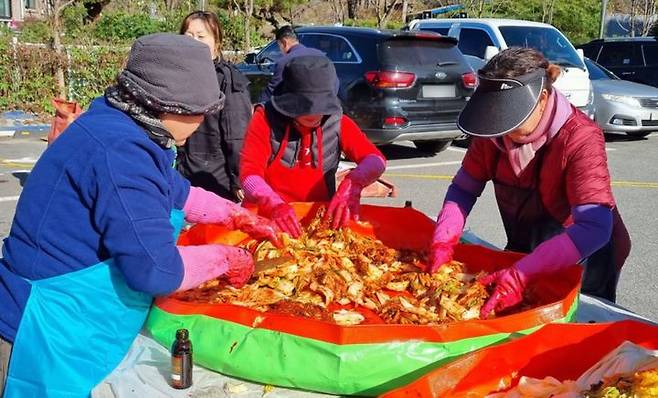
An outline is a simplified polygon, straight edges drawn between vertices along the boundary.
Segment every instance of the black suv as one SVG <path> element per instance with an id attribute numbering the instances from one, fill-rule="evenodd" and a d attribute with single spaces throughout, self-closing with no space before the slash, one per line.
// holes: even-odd
<path id="1" fill-rule="evenodd" d="M 476 87 L 477 81 L 476 76 L 457 47 L 455 39 L 428 32 L 404 32 L 352 27 L 304 27 L 295 29 L 300 42 L 308 47 L 320 49 L 331 59 L 335 66 L 340 81 L 339 96 L 345 113 L 354 119 L 373 143 L 383 144 L 410 139 L 422 151 L 436 153 L 446 148 L 452 140 L 462 136 L 456 125 L 457 116 Z M 252 101 L 257 101 L 261 92 L 271 77 L 273 63 L 282 53 L 274 40 L 256 54 L 251 54 L 238 67 L 251 81 Z"/>
<path id="2" fill-rule="evenodd" d="M 641 37 L 631 38 L 620 38 L 598 39 L 578 47 L 583 49 L 585 56 L 595 61 L 623 79 L 658 87 L 658 41 L 656 37 Z"/>

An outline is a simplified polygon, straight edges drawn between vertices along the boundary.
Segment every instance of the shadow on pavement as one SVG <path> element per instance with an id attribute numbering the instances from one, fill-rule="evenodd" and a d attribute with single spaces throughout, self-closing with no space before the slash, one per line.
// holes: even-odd
<path id="1" fill-rule="evenodd" d="M 620 133 L 604 133 L 606 143 L 607 142 L 626 142 L 641 141 L 645 141 L 649 139 L 647 137 L 635 136 Z"/>
<path id="2" fill-rule="evenodd" d="M 386 158 L 386 159 L 391 160 L 411 159 L 416 158 L 430 158 L 435 155 L 421 151 L 414 147 L 407 146 L 395 144 L 386 144 L 388 145 L 380 146 L 379 148 Z"/>

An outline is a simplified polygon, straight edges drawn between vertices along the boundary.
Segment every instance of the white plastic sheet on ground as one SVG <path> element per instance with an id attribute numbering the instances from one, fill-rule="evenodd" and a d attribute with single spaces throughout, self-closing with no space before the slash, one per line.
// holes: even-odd
<path id="1" fill-rule="evenodd" d="M 167 349 L 145 335 L 140 335 L 133 344 L 129 352 L 117 369 L 91 393 L 93 398 L 177 398 L 181 397 L 210 398 L 230 397 L 251 398 L 264 397 L 275 398 L 279 397 L 298 398 L 327 397 L 328 395 L 261 385 L 225 376 L 219 373 L 195 366 L 193 376 L 193 386 L 186 390 L 176 390 L 169 386 L 168 381 L 170 373 L 170 355 Z M 576 317 L 577 322 L 607 322 L 630 319 L 652 323 L 648 319 L 640 317 L 627 310 L 608 302 L 581 294 L 579 307 Z"/>

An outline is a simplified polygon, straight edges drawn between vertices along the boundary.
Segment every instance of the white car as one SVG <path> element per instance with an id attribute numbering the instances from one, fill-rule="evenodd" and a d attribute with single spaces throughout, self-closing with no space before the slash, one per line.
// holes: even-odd
<path id="1" fill-rule="evenodd" d="M 607 132 L 623 132 L 630 136 L 643 137 L 654 131 L 658 131 L 658 89 L 654 87 L 621 79 L 608 70 L 586 57 L 585 62 L 589 70 L 594 90 L 595 119 L 601 128 Z"/>
<path id="2" fill-rule="evenodd" d="M 458 47 L 465 55 L 477 57 L 486 62 L 500 51 L 510 47 L 530 47 L 539 50 L 550 62 L 561 66 L 563 71 L 555 86 L 576 106 L 592 117 L 593 113 L 591 84 L 588 72 L 583 60 L 584 56 L 582 50 L 577 51 L 565 36 L 557 29 L 550 25 L 542 23 L 518 20 L 498 19 L 423 19 L 410 21 L 408 30 L 423 30 L 436 32 L 443 35 L 455 37 L 459 40 Z"/>

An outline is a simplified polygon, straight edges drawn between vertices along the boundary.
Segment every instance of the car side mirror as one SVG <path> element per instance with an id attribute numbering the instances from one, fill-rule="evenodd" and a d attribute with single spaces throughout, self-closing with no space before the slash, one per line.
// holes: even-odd
<path id="1" fill-rule="evenodd" d="M 487 62 L 500 52 L 499 48 L 495 46 L 487 46 L 485 50 L 484 56 L 484 60 Z"/>
<path id="2" fill-rule="evenodd" d="M 584 50 L 580 48 L 578 49 L 576 49 L 578 55 L 581 60 L 584 61 L 585 56 L 584 54 Z"/>
<path id="3" fill-rule="evenodd" d="M 256 53 L 248 53 L 245 57 L 245 58 L 244 62 L 247 64 L 255 64 L 256 62 Z"/>

